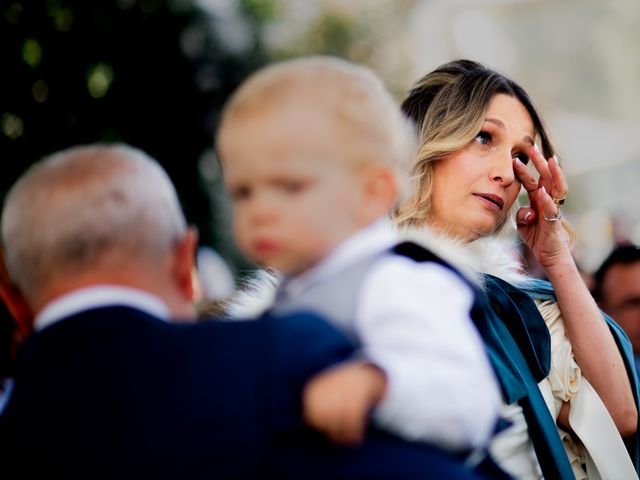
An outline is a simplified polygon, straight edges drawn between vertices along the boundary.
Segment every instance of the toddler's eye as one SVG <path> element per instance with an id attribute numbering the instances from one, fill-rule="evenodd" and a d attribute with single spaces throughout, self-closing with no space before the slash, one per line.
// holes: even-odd
<path id="1" fill-rule="evenodd" d="M 526 165 L 529 161 L 529 156 L 524 153 L 518 153 L 514 155 L 514 159 L 515 158 L 519 159 L 522 163 Z"/>
<path id="2" fill-rule="evenodd" d="M 482 132 L 478 133 L 474 139 L 476 142 L 482 145 L 488 145 L 491 141 L 491 134 L 487 132 L 481 131 Z"/>
<path id="3" fill-rule="evenodd" d="M 290 193 L 297 193 L 301 191 L 305 188 L 306 184 L 305 182 L 297 181 L 284 181 L 281 183 L 281 187 L 285 192 Z"/>

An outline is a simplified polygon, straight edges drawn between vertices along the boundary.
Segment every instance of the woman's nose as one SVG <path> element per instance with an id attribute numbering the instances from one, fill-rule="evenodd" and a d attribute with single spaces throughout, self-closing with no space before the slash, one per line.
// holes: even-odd
<path id="1" fill-rule="evenodd" d="M 510 151 L 506 152 L 502 151 L 495 154 L 491 165 L 490 178 L 494 181 L 500 182 L 505 186 L 509 186 L 515 179 L 515 173 L 513 167 L 513 159 Z"/>

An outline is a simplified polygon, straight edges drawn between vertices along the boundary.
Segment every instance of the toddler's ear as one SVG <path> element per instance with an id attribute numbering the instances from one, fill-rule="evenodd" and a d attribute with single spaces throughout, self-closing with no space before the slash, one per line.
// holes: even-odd
<path id="1" fill-rule="evenodd" d="M 398 195 L 398 188 L 396 176 L 392 170 L 387 167 L 379 165 L 369 166 L 364 172 L 363 195 L 363 214 L 368 224 L 378 218 L 389 214 L 396 203 Z"/>

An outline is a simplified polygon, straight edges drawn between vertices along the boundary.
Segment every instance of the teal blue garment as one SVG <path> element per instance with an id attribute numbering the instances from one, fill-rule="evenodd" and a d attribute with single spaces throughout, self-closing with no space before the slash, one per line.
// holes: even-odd
<path id="1" fill-rule="evenodd" d="M 621 353 L 629 378 L 637 408 L 640 395 L 637 373 L 635 367 L 633 352 L 631 344 L 627 336 L 620 326 L 610 317 L 602 312 L 603 318 L 607 323 L 618 347 Z M 535 299 L 557 301 L 551 284 L 547 281 L 532 279 L 525 284 L 520 288 Z M 624 439 L 624 442 L 635 467 L 636 471 L 640 474 L 640 425 L 635 434 Z"/>
<path id="2" fill-rule="evenodd" d="M 555 423 L 538 388 L 538 383 L 548 376 L 550 368 L 551 347 L 549 331 L 533 299 L 555 300 L 553 289 L 548 282 L 532 280 L 523 287 L 518 288 L 494 276 L 484 274 L 485 290 L 481 291 L 467 281 L 468 285 L 475 290 L 476 298 L 471 314 L 486 346 L 488 355 L 500 384 L 505 401 L 509 404 L 517 402 L 522 408 L 532 442 L 544 476 L 548 479 L 573 479 L 574 477 L 565 449 L 560 440 Z M 618 325 L 610 317 L 603 315 L 610 327 L 625 362 L 637 405 L 638 401 L 638 385 L 630 342 Z M 458 273 L 456 269 L 420 246 L 407 242 L 396 247 L 393 251 L 418 261 L 431 261 L 436 262 Z M 638 434 L 624 440 L 637 471 L 638 471 Z"/>
<path id="3" fill-rule="evenodd" d="M 471 315 L 485 344 L 489 358 L 502 390 L 503 398 L 507 404 L 517 403 L 521 406 L 538 460 L 545 479 L 575 479 L 564 447 L 561 442 L 555 423 L 538 388 L 538 382 L 547 377 L 550 369 L 550 334 L 531 296 L 496 277 L 485 275 L 486 290 L 481 290 L 467 280 L 452 266 L 417 244 L 406 242 L 395 247 L 394 252 L 420 262 L 428 261 L 437 263 L 457 273 L 476 293 Z"/>
<path id="4" fill-rule="evenodd" d="M 562 479 L 573 479 L 574 475 L 565 450 L 560 439 L 555 423 L 538 388 L 538 382 L 547 377 L 550 367 L 550 336 L 543 319 L 530 296 L 498 278 L 486 274 L 485 279 L 485 291 L 477 291 L 476 301 L 472 311 L 472 316 L 483 338 L 491 361 L 502 389 L 505 401 L 509 404 L 517 402 L 522 408 L 534 449 L 545 478 Z"/>

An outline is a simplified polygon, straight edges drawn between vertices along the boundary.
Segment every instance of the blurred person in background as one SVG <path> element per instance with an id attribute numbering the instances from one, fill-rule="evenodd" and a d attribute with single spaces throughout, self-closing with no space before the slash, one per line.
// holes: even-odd
<path id="1" fill-rule="evenodd" d="M 633 347 L 636 370 L 640 373 L 640 247 L 633 245 L 621 245 L 614 248 L 594 274 L 594 295 L 600 307 L 614 319 L 623 329 L 629 337 Z"/>
<path id="2" fill-rule="evenodd" d="M 486 296 L 475 316 L 504 392 L 504 416 L 512 425 L 497 434 L 489 450 L 502 468 L 517 478 L 636 478 L 638 465 L 637 408 L 637 387 L 628 343 L 615 324 L 608 324 L 584 284 L 570 251 L 571 237 L 561 217 L 561 207 L 568 192 L 568 186 L 540 116 L 526 92 L 516 83 L 493 70 L 467 59 L 447 63 L 417 80 L 403 101 L 402 110 L 417 123 L 419 150 L 413 171 L 418 183 L 411 199 L 400 208 L 395 220 L 415 235 L 427 231 L 442 236 L 442 241 L 466 244 L 468 256 L 447 261 L 475 271 Z M 534 255 L 549 282 L 523 277 L 518 263 L 510 259 L 511 248 L 490 238 L 514 219 L 521 237 Z M 531 205 L 518 208 L 516 201 L 523 186 Z M 531 161 L 539 176 L 525 165 Z"/>

